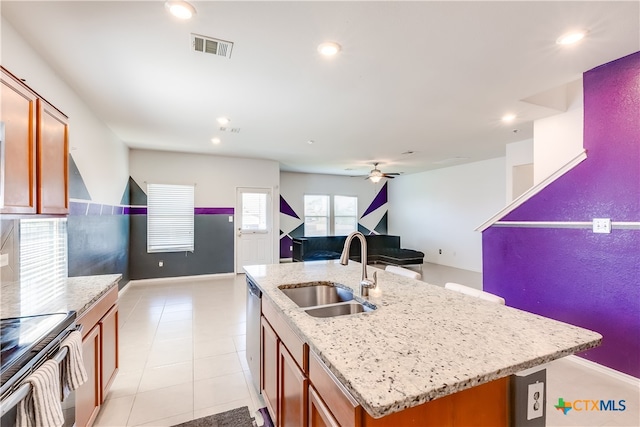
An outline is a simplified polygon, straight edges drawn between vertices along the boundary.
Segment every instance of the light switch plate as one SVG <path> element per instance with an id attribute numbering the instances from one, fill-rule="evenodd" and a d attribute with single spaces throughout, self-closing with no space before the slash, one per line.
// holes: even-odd
<path id="1" fill-rule="evenodd" d="M 0 254 L 0 267 L 3 267 L 8 265 L 9 263 L 9 255 L 6 253 L 2 253 L 4 254 Z"/>
<path id="2" fill-rule="evenodd" d="M 611 233 L 611 219 L 609 218 L 594 218 L 593 221 L 593 232 L 596 233 Z"/>
<path id="3" fill-rule="evenodd" d="M 530 420 L 541 417 L 543 416 L 544 404 L 544 382 L 539 382 L 528 385 L 527 410 L 527 420 Z"/>

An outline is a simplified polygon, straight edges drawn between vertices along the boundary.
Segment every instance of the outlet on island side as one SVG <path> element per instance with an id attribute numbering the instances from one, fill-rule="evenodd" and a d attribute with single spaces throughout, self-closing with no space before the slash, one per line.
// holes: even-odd
<path id="1" fill-rule="evenodd" d="M 438 250 L 439 254 L 442 254 L 442 249 L 440 249 Z"/>
<path id="2" fill-rule="evenodd" d="M 544 382 L 536 382 L 528 385 L 527 415 L 527 420 L 530 420 L 541 417 L 543 416 L 544 400 Z"/>
<path id="3" fill-rule="evenodd" d="M 159 261 L 158 264 L 159 267 L 163 267 L 164 266 L 164 262 L 163 261 Z"/>

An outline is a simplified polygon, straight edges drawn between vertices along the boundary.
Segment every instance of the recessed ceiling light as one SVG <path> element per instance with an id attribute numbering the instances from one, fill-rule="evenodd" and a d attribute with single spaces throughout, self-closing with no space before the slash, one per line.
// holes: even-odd
<path id="1" fill-rule="evenodd" d="M 326 56 L 333 56 L 337 54 L 341 49 L 341 47 L 338 43 L 334 42 L 324 42 L 318 46 L 318 52 L 323 55 Z"/>
<path id="2" fill-rule="evenodd" d="M 192 5 L 185 1 L 179 0 L 174 1 L 165 1 L 165 7 L 171 14 L 180 19 L 184 20 L 189 19 L 196 14 L 196 10 Z"/>
<path id="3" fill-rule="evenodd" d="M 500 119 L 504 122 L 511 122 L 515 120 L 517 116 L 514 114 L 509 113 L 511 114 L 506 114 Z"/>
<path id="4" fill-rule="evenodd" d="M 227 125 L 230 121 L 231 120 L 226 117 L 219 117 L 216 119 L 219 124 L 225 126 L 223 125 Z"/>
<path id="5" fill-rule="evenodd" d="M 217 145 L 221 143 L 221 139 L 217 137 L 215 137 L 211 139 L 211 142 L 215 145 Z"/>
<path id="6" fill-rule="evenodd" d="M 315 143 L 315 141 L 313 140 L 309 140 L 308 139 L 307 144 L 311 145 Z"/>
<path id="7" fill-rule="evenodd" d="M 586 36 L 587 32 L 585 29 L 580 31 L 575 31 L 564 34 L 557 38 L 556 43 L 560 45 L 570 45 L 576 43 L 581 40 Z"/>

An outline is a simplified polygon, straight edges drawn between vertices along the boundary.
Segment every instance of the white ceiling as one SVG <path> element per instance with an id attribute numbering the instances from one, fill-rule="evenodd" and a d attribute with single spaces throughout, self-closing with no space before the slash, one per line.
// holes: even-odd
<path id="1" fill-rule="evenodd" d="M 1 1 L 1 14 L 129 147 L 279 160 L 282 170 L 319 173 L 360 174 L 368 172 L 373 161 L 380 161 L 382 171 L 409 173 L 504 155 L 505 144 L 532 138 L 532 121 L 560 111 L 521 101 L 580 78 L 585 70 L 640 50 L 640 1 L 590 1 L 350 2 L 192 1 L 198 13 L 191 21 L 180 21 L 168 14 L 161 1 Z M 235 45 L 230 59 L 190 51 L 190 33 L 232 41 Z M 587 38 L 575 46 L 562 47 L 554 43 L 559 34 L 578 27 L 590 30 Z M 329 39 L 341 43 L 343 52 L 331 59 L 318 56 L 317 45 Z M 215 118 L 227 115 L 238 134 L 220 130 Z M 515 122 L 505 126 L 499 118 L 508 111 L 519 115 Z M 210 142 L 215 135 L 223 140 L 218 146 Z"/>

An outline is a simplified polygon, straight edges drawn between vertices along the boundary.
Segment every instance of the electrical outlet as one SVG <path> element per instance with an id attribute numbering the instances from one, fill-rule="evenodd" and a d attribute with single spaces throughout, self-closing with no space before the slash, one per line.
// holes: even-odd
<path id="1" fill-rule="evenodd" d="M 231 223 L 233 223 L 233 216 L 229 216 L 228 218 L 228 222 Z"/>
<path id="2" fill-rule="evenodd" d="M 439 254 L 442 254 L 442 249 L 439 249 Z"/>
<path id="3" fill-rule="evenodd" d="M 3 267 L 8 265 L 9 263 L 9 256 L 6 252 L 5 254 L 0 254 L 0 267 Z"/>
<path id="4" fill-rule="evenodd" d="M 594 218 L 593 221 L 593 232 L 596 233 L 611 233 L 611 219 L 609 218 Z"/>
<path id="5" fill-rule="evenodd" d="M 290 251 L 294 250 L 293 249 L 293 246 L 290 246 Z"/>
<path id="6" fill-rule="evenodd" d="M 159 267 L 163 267 L 164 264 L 163 261 L 159 261 L 158 264 Z"/>
<path id="7" fill-rule="evenodd" d="M 527 420 L 530 420 L 541 417 L 543 416 L 544 408 L 544 382 L 536 382 L 536 383 L 528 385 L 527 410 Z"/>

